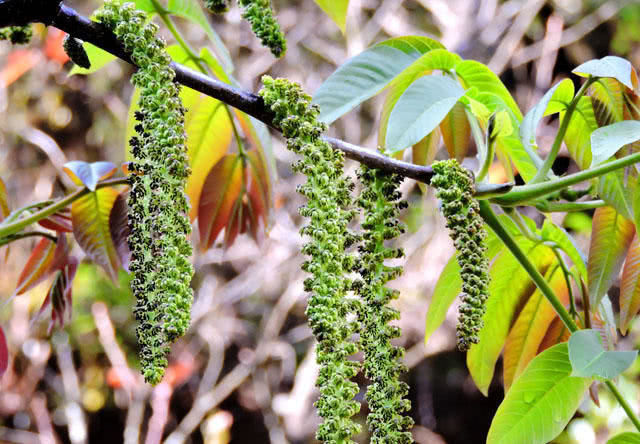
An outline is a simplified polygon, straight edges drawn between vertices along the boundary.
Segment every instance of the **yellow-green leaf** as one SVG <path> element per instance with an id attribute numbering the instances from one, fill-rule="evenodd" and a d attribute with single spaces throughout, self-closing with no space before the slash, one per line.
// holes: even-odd
<path id="1" fill-rule="evenodd" d="M 557 315 L 551 305 L 539 290 L 536 290 L 527 302 L 510 331 L 505 345 L 504 360 L 504 379 L 505 389 L 509 390 L 512 384 L 522 373 L 528 364 L 536 355 L 550 324 Z M 562 270 L 558 267 L 552 267 L 545 276 L 558 299 L 564 304 L 568 304 L 568 291 Z"/>
<path id="2" fill-rule="evenodd" d="M 10 213 L 10 208 L 8 202 L 8 194 L 6 186 L 3 180 L 0 177 L 0 222 L 6 218 Z"/>
<path id="3" fill-rule="evenodd" d="M 343 34 L 345 33 L 346 19 L 349 1 L 350 0 L 314 0 L 318 5 L 339 27 Z"/>
<path id="4" fill-rule="evenodd" d="M 618 213 L 614 208 L 608 206 L 596 209 L 593 219 L 593 225 L 588 260 L 588 286 L 591 306 L 594 310 L 619 273 L 628 248 L 632 241 L 635 231 L 634 224 Z"/>
<path id="5" fill-rule="evenodd" d="M 592 161 L 591 146 L 591 133 L 599 127 L 595 116 L 591 97 L 583 96 L 579 101 L 575 111 L 573 113 L 564 137 L 564 141 L 572 157 L 581 169 L 586 169 L 590 167 Z M 566 113 L 561 111 L 560 120 L 564 119 Z"/>
<path id="6" fill-rule="evenodd" d="M 479 334 L 479 343 L 472 345 L 467 354 L 467 365 L 471 375 L 479 390 L 486 396 L 494 374 L 496 363 L 504 346 L 508 336 L 510 328 L 517 315 L 517 311 L 527 300 L 535 290 L 535 286 L 526 272 L 511 253 L 504 250 L 501 255 L 495 260 L 490 270 L 490 278 L 489 297 L 486 304 L 486 311 L 483 319 L 484 325 Z M 532 247 L 531 242 L 522 240 L 519 244 L 528 251 L 527 256 L 540 272 L 544 274 L 555 258 L 551 250 L 543 246 Z"/>
<path id="7" fill-rule="evenodd" d="M 102 267 L 116 283 L 119 265 L 119 258 L 111 236 L 109 221 L 110 214 L 119 192 L 116 188 L 106 187 L 93 192 L 75 201 L 72 205 L 71 212 L 74 236 L 77 241 L 89 258 Z"/>
<path id="8" fill-rule="evenodd" d="M 487 438 L 487 444 L 546 444 L 555 438 L 565 427 L 574 414 L 591 382 L 591 378 L 570 377 L 572 369 L 569 359 L 567 343 L 561 343 L 543 352 L 534 359 L 506 395 L 494 417 Z"/>
<path id="9" fill-rule="evenodd" d="M 469 149 L 470 145 L 471 129 L 465 112 L 465 108 L 463 104 L 458 102 L 439 125 L 442 132 L 443 139 L 450 158 L 454 158 L 460 162 L 465 158 Z"/>

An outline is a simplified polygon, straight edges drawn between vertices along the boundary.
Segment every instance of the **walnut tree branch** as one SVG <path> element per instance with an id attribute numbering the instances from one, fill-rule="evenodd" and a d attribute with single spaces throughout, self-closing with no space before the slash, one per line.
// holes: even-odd
<path id="1" fill-rule="evenodd" d="M 65 5 L 59 0 L 0 0 L 0 27 L 25 24 L 29 22 L 42 22 L 56 27 L 73 36 L 98 47 L 129 63 L 134 64 L 117 37 L 99 23 L 94 22 L 79 14 L 73 9 Z M 277 130 L 273 123 L 273 113 L 265 105 L 261 98 L 254 94 L 219 81 L 174 62 L 171 66 L 176 74 L 175 80 L 179 83 L 211 97 L 215 98 L 248 114 Z M 324 137 L 334 148 L 344 152 L 345 156 L 371 167 L 394 173 L 428 184 L 433 174 L 431 167 L 417 165 L 389 158 L 374 151 L 335 138 Z M 498 194 L 507 192 L 512 188 L 512 184 L 489 185 L 477 184 L 477 191 L 480 196 L 487 193 Z M 24 3 L 29 3 L 31 11 L 24 11 Z"/>

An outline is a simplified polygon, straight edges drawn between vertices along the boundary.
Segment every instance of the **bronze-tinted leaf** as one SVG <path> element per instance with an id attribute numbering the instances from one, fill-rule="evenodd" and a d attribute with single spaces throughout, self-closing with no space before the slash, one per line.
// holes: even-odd
<path id="1" fill-rule="evenodd" d="M 0 379 L 6 371 L 8 367 L 9 356 L 7 343 L 3 328 L 0 325 Z"/>
<path id="2" fill-rule="evenodd" d="M 242 191 L 243 181 L 243 169 L 241 157 L 236 154 L 230 154 L 223 157 L 213 168 L 205 180 L 199 204 L 198 219 L 201 246 L 204 251 L 211 247 L 222 230 L 229 222 L 234 214 L 238 197 Z"/>
<path id="3" fill-rule="evenodd" d="M 15 294 L 19 295 L 24 293 L 45 279 L 52 263 L 54 258 L 54 253 L 56 249 L 56 243 L 44 236 L 36 245 L 22 271 L 19 277 L 16 287 Z"/>
<path id="4" fill-rule="evenodd" d="M 117 253 L 123 268 L 127 271 L 129 271 L 130 254 L 131 254 L 127 240 L 130 232 L 128 222 L 128 204 L 127 206 L 128 191 L 124 191 L 118 195 L 113 205 L 109 218 L 109 230 Z"/>
<path id="5" fill-rule="evenodd" d="M 10 213 L 10 208 L 8 202 L 8 194 L 5 183 L 0 177 L 0 222 L 6 218 Z"/>
<path id="6" fill-rule="evenodd" d="M 545 335 L 541 342 L 538 350 L 538 354 L 551 347 L 559 343 L 568 341 L 571 334 L 560 318 L 556 316 L 553 320 L 549 326 Z"/>
<path id="7" fill-rule="evenodd" d="M 45 219 L 38 221 L 39 225 L 43 227 L 54 231 L 61 232 L 72 232 L 73 228 L 71 218 L 70 209 L 66 208 L 52 215 Z"/>
<path id="8" fill-rule="evenodd" d="M 74 236 L 78 243 L 89 257 L 103 268 L 113 280 L 117 281 L 117 273 L 119 266 L 119 258 L 110 231 L 109 219 L 114 204 L 120 192 L 116 189 L 111 187 L 105 187 L 90 193 L 74 202 L 71 210 Z"/>
<path id="9" fill-rule="evenodd" d="M 596 310 L 602 298 L 619 274 L 626 254 L 635 232 L 635 225 L 618 213 L 614 208 L 608 206 L 596 209 L 593 219 L 593 226 L 589 251 L 588 264 L 588 287 L 591 306 L 592 310 Z"/>
<path id="10" fill-rule="evenodd" d="M 640 241 L 636 232 L 627 254 L 622 274 L 620 289 L 620 330 L 622 334 L 626 334 L 630 323 L 640 310 Z"/>
<path id="11" fill-rule="evenodd" d="M 450 158 L 454 158 L 461 162 L 466 156 L 470 146 L 471 129 L 465 112 L 465 108 L 463 104 L 458 101 L 440 124 L 442 136 Z"/>

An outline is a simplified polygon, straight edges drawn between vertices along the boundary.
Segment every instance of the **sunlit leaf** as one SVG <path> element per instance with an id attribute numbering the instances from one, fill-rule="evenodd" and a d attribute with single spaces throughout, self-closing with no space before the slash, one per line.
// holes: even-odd
<path id="1" fill-rule="evenodd" d="M 636 232 L 627 254 L 622 274 L 620 286 L 620 296 L 619 300 L 620 308 L 620 322 L 619 327 L 622 334 L 626 334 L 629 324 L 633 320 L 640 310 L 640 241 Z"/>
<path id="2" fill-rule="evenodd" d="M 10 209 L 8 201 L 8 194 L 6 186 L 3 180 L 0 177 L 0 222 L 6 218 L 10 213 Z"/>
<path id="3" fill-rule="evenodd" d="M 640 444 L 640 433 L 634 432 L 626 432 L 617 435 L 607 441 L 607 444 Z"/>
<path id="4" fill-rule="evenodd" d="M 4 329 L 0 325 L 0 378 L 2 378 L 8 367 L 9 357 L 7 341 L 4 333 Z"/>
<path id="5" fill-rule="evenodd" d="M 433 70 L 439 70 L 445 72 L 450 72 L 461 59 L 459 56 L 444 49 L 434 49 L 425 53 L 412 63 L 395 78 L 389 83 L 388 89 L 380 119 L 378 138 L 378 145 L 385 147 L 386 133 L 387 135 L 389 117 L 398 100 L 406 90 L 417 78 L 431 74 Z"/>
<path id="6" fill-rule="evenodd" d="M 316 4 L 336 23 L 344 35 L 345 31 L 346 19 L 349 0 L 315 0 Z"/>
<path id="7" fill-rule="evenodd" d="M 172 14 L 190 21 L 198 25 L 205 33 L 213 45 L 216 53 L 221 60 L 225 71 L 231 72 L 233 69 L 233 63 L 230 54 L 228 50 L 210 23 L 197 0 L 169 0 L 166 9 Z"/>
<path id="8" fill-rule="evenodd" d="M 569 123 L 565 134 L 564 141 L 572 157 L 581 169 L 587 169 L 591 164 L 592 159 L 591 150 L 591 133 L 599 127 L 595 116 L 591 97 L 584 96 L 581 97 Z M 561 112 L 560 119 L 564 119 L 565 112 Z"/>
<path id="9" fill-rule="evenodd" d="M 638 79 L 635 70 L 629 61 L 617 56 L 607 56 L 603 58 L 591 60 L 584 63 L 575 68 L 572 72 L 583 77 L 605 77 L 614 78 L 624 85 L 628 88 L 634 90 L 638 85 Z"/>
<path id="10" fill-rule="evenodd" d="M 128 221 L 128 204 L 127 206 L 128 191 L 124 191 L 118 195 L 114 203 L 109 216 L 109 231 L 119 259 L 122 266 L 126 271 L 129 271 L 130 255 L 131 255 L 128 243 L 128 239 L 130 232 Z"/>
<path id="11" fill-rule="evenodd" d="M 440 124 L 440 128 L 444 142 L 450 158 L 454 158 L 461 162 L 466 156 L 470 147 L 471 128 L 466 115 L 463 103 L 456 103 L 452 109 Z"/>
<path id="12" fill-rule="evenodd" d="M 604 127 L 598 128 L 591 134 L 592 161 L 591 166 L 597 165 L 605 161 L 615 154 L 619 150 L 624 146 L 633 142 L 640 140 L 640 121 L 620 121 Z"/>
<path id="13" fill-rule="evenodd" d="M 496 259 L 490 269 L 490 275 L 489 298 L 486 304 L 486 310 L 483 320 L 484 325 L 479 334 L 479 343 L 472 345 L 467 354 L 467 367 L 478 389 L 486 396 L 494 374 L 496 363 L 505 344 L 511 327 L 520 309 L 535 290 L 535 285 L 513 255 L 508 251 L 504 250 Z M 520 240 L 520 247 L 525 249 L 530 260 L 539 271 L 544 274 L 555 258 L 551 250 L 543 246 L 533 247 L 531 242 Z"/>
<path id="14" fill-rule="evenodd" d="M 559 112 L 555 104 L 571 102 L 574 92 L 573 82 L 569 79 L 565 79 L 550 88 L 536 105 L 527 113 L 522 121 L 520 128 L 520 138 L 527 153 L 532 153 L 537 148 L 536 135 L 537 128 L 543 117 L 554 112 Z M 532 160 L 536 162 L 540 159 L 536 156 L 532 156 Z M 551 101 L 555 102 L 550 107 Z M 542 164 L 535 166 L 540 167 Z"/>
<path id="15" fill-rule="evenodd" d="M 446 77 L 432 75 L 419 78 L 410 85 L 400 97 L 390 114 L 385 143 L 387 150 L 394 152 L 404 149 L 418 142 L 438 126 L 457 102 L 464 94 L 464 89 L 456 82 Z"/>
<path id="16" fill-rule="evenodd" d="M 624 119 L 624 86 L 619 82 L 612 78 L 600 78 L 589 87 L 587 94 L 591 96 L 595 115 L 599 126 L 605 126 Z"/>
<path id="17" fill-rule="evenodd" d="M 637 356 L 637 350 L 631 351 L 608 351 L 603 347 L 601 338 L 599 333 L 594 330 L 589 329 L 576 331 L 572 334 L 568 344 L 570 361 L 573 369 L 572 376 L 577 376 L 587 378 L 598 377 L 606 379 L 611 379 L 616 377 L 625 370 L 631 366 Z"/>
<path id="18" fill-rule="evenodd" d="M 313 102 L 320 106 L 321 113 L 319 119 L 325 123 L 330 124 L 338 118 L 354 108 L 364 101 L 380 92 L 389 82 L 423 54 L 434 49 L 443 48 L 440 43 L 427 37 L 407 36 L 390 39 L 379 43 L 350 59 L 336 70 L 320 87 L 314 95 Z"/>
<path id="19" fill-rule="evenodd" d="M 504 369 L 503 369 L 505 389 L 508 390 L 512 384 L 522 373 L 531 360 L 535 357 L 546 332 L 553 319 L 557 316 L 552 306 L 537 288 L 520 313 L 506 340 L 504 355 Z M 553 267 L 544 275 L 559 301 L 564 305 L 568 304 L 568 291 L 562 270 L 558 267 Z"/>
<path id="20" fill-rule="evenodd" d="M 116 56 L 93 45 L 86 42 L 82 45 L 89 58 L 91 65 L 89 69 L 86 69 L 74 64 L 68 75 L 71 76 L 76 74 L 87 75 L 96 72 L 117 58 Z"/>
<path id="21" fill-rule="evenodd" d="M 237 155 L 231 154 L 226 156 L 216 164 L 209 174 L 205 181 L 199 204 L 199 214 L 198 223 L 201 245 L 204 251 L 211 247 L 224 227 L 226 226 L 233 215 L 234 208 L 243 183 L 243 172 L 242 159 Z"/>
<path id="22" fill-rule="evenodd" d="M 15 294 L 19 295 L 24 293 L 35 286 L 45 278 L 53 261 L 56 243 L 48 238 L 43 237 L 39 240 L 27 261 L 18 279 L 16 287 Z"/>
<path id="23" fill-rule="evenodd" d="M 117 170 L 117 166 L 113 162 L 102 161 L 90 163 L 82 161 L 71 161 L 64 164 L 63 169 L 76 185 L 84 186 L 91 191 L 95 191 L 97 183 L 101 180 L 111 177 Z"/>
<path id="24" fill-rule="evenodd" d="M 590 384 L 592 379 L 570 376 L 572 369 L 569 359 L 567 343 L 561 343 L 545 351 L 533 359 L 522 375 L 516 380 L 495 414 L 487 438 L 487 444 L 544 444 L 550 442 L 562 431 L 573 416 Z"/>
<path id="25" fill-rule="evenodd" d="M 115 282 L 117 282 L 117 271 L 119 267 L 119 258 L 110 232 L 109 219 L 113 206 L 119 194 L 116 188 L 106 187 L 90 193 L 74 202 L 71 209 L 74 237 L 89 258 L 104 269 Z"/>
<path id="26" fill-rule="evenodd" d="M 633 200 L 633 193 L 638 176 L 627 175 L 623 169 L 620 169 L 606 174 L 598 178 L 597 187 L 597 193 L 602 199 L 618 211 L 621 215 L 630 220 L 634 219 Z"/>
<path id="27" fill-rule="evenodd" d="M 619 214 L 614 208 L 606 206 L 596 209 L 593 219 L 593 227 L 589 251 L 588 268 L 588 285 L 591 307 L 596 307 L 619 273 L 628 248 L 632 241 L 635 231 L 634 224 Z"/>
<path id="28" fill-rule="evenodd" d="M 554 224 L 551 219 L 545 219 L 541 233 L 542 239 L 546 241 L 551 241 L 556 243 L 571 260 L 583 279 L 587 280 L 587 273 L 586 258 L 585 256 L 575 243 L 573 238 L 562 228 Z"/>

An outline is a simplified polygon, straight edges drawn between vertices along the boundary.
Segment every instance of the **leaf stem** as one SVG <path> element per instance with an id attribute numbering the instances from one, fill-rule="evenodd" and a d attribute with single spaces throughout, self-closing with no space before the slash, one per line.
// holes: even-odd
<path id="1" fill-rule="evenodd" d="M 597 79 L 590 76 L 583 84 L 568 106 L 555 138 L 549 154 L 541 167 L 530 183 L 533 184 L 539 183 L 545 180 L 559 152 L 560 147 L 564 138 L 573 114 L 578 104 L 580 99 L 584 94 L 590 85 Z"/>
<path id="2" fill-rule="evenodd" d="M 529 275 L 537 287 L 549 302 L 568 330 L 572 333 L 579 329 L 571 316 L 559 299 L 555 295 L 554 291 L 521 249 L 513 238 L 504 227 L 491 208 L 490 203 L 485 200 L 479 201 L 480 209 L 480 214 L 487 224 L 502 241 Z M 624 410 L 629 418 L 636 428 L 640 431 L 640 421 L 627 401 L 611 381 L 607 380 L 605 383 Z"/>
<path id="3" fill-rule="evenodd" d="M 26 238 L 31 237 L 38 236 L 45 237 L 49 239 L 54 242 L 57 242 L 57 238 L 49 233 L 38 231 L 34 231 L 28 232 L 13 234 L 2 238 L 0 238 L 0 247 L 1 247 L 15 241 Z"/>
<path id="4" fill-rule="evenodd" d="M 584 211 L 598 208 L 608 205 L 604 200 L 594 200 L 578 202 L 550 202 L 542 200 L 534 203 L 534 206 L 540 211 L 544 213 L 557 212 L 569 212 Z"/>
<path id="5" fill-rule="evenodd" d="M 640 153 L 634 153 L 634 154 L 612 161 L 603 164 L 580 172 L 562 177 L 556 180 L 539 183 L 523 185 L 515 188 L 510 192 L 492 199 L 492 202 L 504 206 L 511 206 L 520 205 L 525 202 L 550 194 L 563 189 L 569 186 L 585 181 L 625 167 L 640 162 Z"/>
<path id="6" fill-rule="evenodd" d="M 34 213 L 29 216 L 7 224 L 0 225 L 0 238 L 4 238 L 17 233 L 28 226 L 41 220 L 46 218 L 71 204 L 91 192 L 88 188 L 82 188 Z M 96 189 L 119 185 L 124 185 L 128 184 L 127 178 L 117 178 L 105 180 L 96 185 Z"/>

